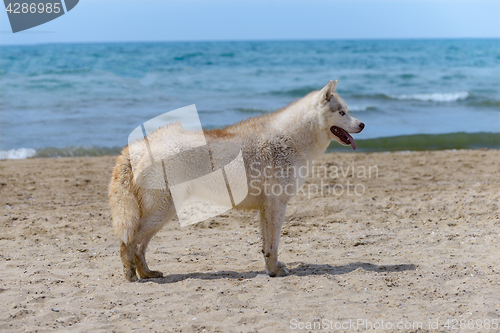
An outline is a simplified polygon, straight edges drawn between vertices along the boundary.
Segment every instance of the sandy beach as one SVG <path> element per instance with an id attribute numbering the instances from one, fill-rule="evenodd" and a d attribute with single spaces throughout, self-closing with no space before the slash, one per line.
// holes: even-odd
<path id="1" fill-rule="evenodd" d="M 271 278 L 265 275 L 256 213 L 231 212 L 189 227 L 181 228 L 176 220 L 168 225 L 151 241 L 147 255 L 150 268 L 164 272 L 165 278 L 129 283 L 123 278 L 117 239 L 113 235 L 107 196 L 107 189 L 115 157 L 51 158 L 0 161 L 0 298 L 0 332 L 78 331 L 83 332 L 241 332 L 378 331 L 489 331 L 500 325 L 500 150 L 460 150 L 454 151 L 380 153 L 327 153 L 316 161 L 316 171 L 289 205 L 280 245 L 280 259 L 290 268 L 290 275 L 282 278 Z"/>

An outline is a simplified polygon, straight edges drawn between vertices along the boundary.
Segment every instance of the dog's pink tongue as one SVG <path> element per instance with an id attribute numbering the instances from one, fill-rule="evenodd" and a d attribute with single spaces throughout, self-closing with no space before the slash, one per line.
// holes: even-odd
<path id="1" fill-rule="evenodd" d="M 349 138 L 351 145 L 354 151 L 355 149 L 356 151 L 356 146 L 353 138 L 346 130 L 346 133 Z"/>

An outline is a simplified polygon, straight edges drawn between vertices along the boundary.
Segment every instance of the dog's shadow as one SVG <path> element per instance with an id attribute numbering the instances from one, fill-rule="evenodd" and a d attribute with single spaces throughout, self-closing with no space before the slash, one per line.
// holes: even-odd
<path id="1" fill-rule="evenodd" d="M 412 270 L 416 270 L 416 266 L 412 264 L 384 265 L 377 265 L 369 263 L 357 262 L 344 265 L 334 266 L 327 264 L 320 265 L 316 264 L 296 263 L 291 263 L 287 265 L 289 271 L 289 275 L 302 276 L 327 275 L 339 275 L 348 273 L 357 269 L 361 269 L 366 271 L 385 272 L 398 272 Z M 211 280 L 218 279 L 234 279 L 241 280 L 254 278 L 261 274 L 266 274 L 265 271 L 249 271 L 245 272 L 225 271 L 220 271 L 216 272 L 193 273 L 183 274 L 174 274 L 168 275 L 162 278 L 148 279 L 142 279 L 137 282 L 143 283 L 148 282 L 152 282 L 160 284 L 174 283 L 189 279 Z"/>

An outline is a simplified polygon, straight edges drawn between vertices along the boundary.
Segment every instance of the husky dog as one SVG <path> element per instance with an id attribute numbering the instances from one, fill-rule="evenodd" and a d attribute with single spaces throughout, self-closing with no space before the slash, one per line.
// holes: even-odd
<path id="1" fill-rule="evenodd" d="M 204 135 L 208 143 L 233 142 L 240 147 L 244 163 L 249 189 L 247 196 L 234 207 L 238 210 L 258 210 L 262 237 L 262 252 L 264 256 L 266 272 L 272 277 L 288 275 L 285 265 L 278 261 L 278 246 L 287 204 L 303 183 L 305 175 L 299 175 L 292 171 L 311 164 L 314 159 L 324 152 L 332 139 L 343 145 L 350 145 L 355 149 L 354 141 L 350 133 L 360 133 L 365 126 L 362 122 L 350 116 L 346 104 L 335 92 L 337 81 L 331 81 L 321 90 L 311 92 L 303 98 L 273 113 L 251 118 L 222 129 L 204 131 Z M 147 158 L 146 149 L 161 151 L 166 144 L 175 145 L 180 135 L 187 135 L 180 124 L 166 125 L 148 136 L 148 145 L 144 145 L 144 139 L 132 143 L 123 149 L 114 167 L 109 189 L 109 193 L 114 232 L 120 239 L 120 254 L 126 279 L 130 281 L 137 281 L 136 271 L 141 279 L 162 277 L 162 272 L 149 270 L 145 258 L 145 254 L 149 241 L 163 226 L 177 215 L 172 196 L 168 187 L 154 189 L 141 186 L 133 174 L 133 167 L 141 169 L 142 160 Z M 164 181 L 158 177 L 150 176 L 145 172 L 145 181 L 151 183 Z M 268 190 L 272 185 L 288 189 L 277 194 Z M 196 161 L 186 159 L 185 164 L 197 168 Z M 136 151 L 144 151 L 144 154 L 132 153 L 132 148 Z"/>

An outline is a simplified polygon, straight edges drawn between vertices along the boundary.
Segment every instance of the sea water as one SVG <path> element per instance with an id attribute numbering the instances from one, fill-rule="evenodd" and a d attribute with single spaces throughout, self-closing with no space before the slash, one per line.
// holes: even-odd
<path id="1" fill-rule="evenodd" d="M 337 91 L 346 102 L 352 115 L 367 124 L 362 133 L 354 135 L 360 151 L 445 149 L 458 148 L 500 147 L 500 39 L 471 39 L 435 40 L 280 41 L 222 42 L 108 43 L 92 44 L 51 44 L 0 47 L 0 159 L 53 156 L 77 156 L 115 154 L 124 146 L 131 131 L 144 122 L 163 113 L 195 103 L 204 128 L 220 128 L 247 118 L 264 114 L 278 109 L 316 89 L 320 89 L 331 79 L 338 79 Z M 330 149 L 349 149 L 332 142 Z"/>

